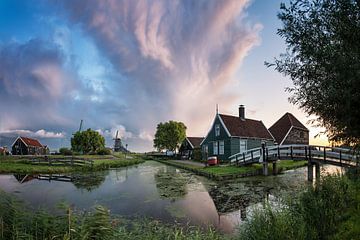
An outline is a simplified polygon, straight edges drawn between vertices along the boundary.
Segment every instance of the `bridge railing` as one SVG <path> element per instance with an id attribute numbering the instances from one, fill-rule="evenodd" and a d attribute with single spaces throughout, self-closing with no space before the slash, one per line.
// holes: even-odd
<path id="1" fill-rule="evenodd" d="M 242 153 L 235 154 L 229 157 L 231 164 L 244 165 L 258 162 L 267 161 L 271 161 L 284 159 L 303 160 L 312 160 L 321 161 L 325 163 L 331 163 L 337 165 L 350 165 L 359 166 L 359 155 L 354 151 L 350 149 L 315 145 L 305 145 L 296 144 L 292 145 L 278 145 L 266 147 L 265 149 L 260 148 L 252 149 Z"/>

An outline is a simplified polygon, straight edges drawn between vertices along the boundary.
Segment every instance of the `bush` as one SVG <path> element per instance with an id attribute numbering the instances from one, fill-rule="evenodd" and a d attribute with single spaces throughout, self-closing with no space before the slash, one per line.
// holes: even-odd
<path id="1" fill-rule="evenodd" d="M 111 150 L 108 148 L 103 148 L 97 151 L 98 156 L 99 155 L 110 155 L 111 154 Z"/>
<path id="2" fill-rule="evenodd" d="M 70 149 L 63 147 L 65 148 L 60 148 L 59 151 L 61 155 L 73 155 L 72 149 L 71 151 Z"/>

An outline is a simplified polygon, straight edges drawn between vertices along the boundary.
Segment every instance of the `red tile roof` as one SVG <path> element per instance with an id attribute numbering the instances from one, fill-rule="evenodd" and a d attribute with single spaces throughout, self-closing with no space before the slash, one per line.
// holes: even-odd
<path id="1" fill-rule="evenodd" d="M 293 127 L 306 131 L 309 131 L 297 118 L 290 113 L 287 112 L 276 122 L 269 128 L 269 130 L 274 137 L 277 143 L 280 144 L 283 140 L 292 126 Z"/>
<path id="2" fill-rule="evenodd" d="M 41 143 L 38 140 L 30 138 L 24 137 L 20 137 L 21 139 L 26 145 L 31 146 L 39 147 L 43 147 Z"/>
<path id="3" fill-rule="evenodd" d="M 271 135 L 265 126 L 262 121 L 250 119 L 247 119 L 243 120 L 238 117 L 221 114 L 219 114 L 226 127 L 232 136 L 244 137 L 251 138 L 257 138 L 273 140 L 272 136 Z"/>
<path id="4" fill-rule="evenodd" d="M 188 141 L 191 143 L 194 148 L 198 148 L 200 147 L 200 143 L 202 142 L 204 138 L 202 137 L 187 137 Z"/>

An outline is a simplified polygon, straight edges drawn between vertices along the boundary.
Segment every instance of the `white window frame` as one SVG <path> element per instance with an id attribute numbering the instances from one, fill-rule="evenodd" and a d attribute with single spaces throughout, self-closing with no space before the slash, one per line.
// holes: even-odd
<path id="1" fill-rule="evenodd" d="M 214 155 L 218 155 L 218 142 L 216 141 L 214 142 L 213 143 L 213 153 Z"/>
<path id="2" fill-rule="evenodd" d="M 215 127 L 215 136 L 220 136 L 220 124 L 216 124 Z"/>
<path id="3" fill-rule="evenodd" d="M 219 141 L 219 155 L 224 155 L 224 141 Z"/>
<path id="4" fill-rule="evenodd" d="M 242 153 L 247 151 L 247 139 L 239 139 L 239 152 Z M 245 147 L 243 150 L 242 146 L 246 146 Z M 241 144 L 244 143 L 246 144 Z"/>

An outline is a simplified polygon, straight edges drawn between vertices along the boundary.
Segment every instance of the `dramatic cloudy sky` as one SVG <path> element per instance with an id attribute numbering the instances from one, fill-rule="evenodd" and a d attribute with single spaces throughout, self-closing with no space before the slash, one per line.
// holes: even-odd
<path id="1" fill-rule="evenodd" d="M 21 135 L 39 138 L 45 144 L 49 144 L 51 149 L 69 145 L 71 134 L 79 128 L 80 119 L 84 119 L 84 128 L 96 129 L 106 137 L 108 146 L 112 145 L 111 139 L 117 130 L 132 151 L 152 150 L 152 139 L 157 123 L 170 120 L 182 121 L 188 126 L 187 135 L 192 136 L 205 136 L 213 119 L 217 103 L 221 112 L 236 115 L 238 104 L 246 104 L 246 113 L 249 118 L 261 119 L 269 127 L 286 112 L 291 112 L 305 124 L 310 118 L 287 101 L 289 95 L 284 90 L 292 82 L 274 71 L 265 67 L 264 61 L 270 61 L 285 49 L 284 43 L 275 33 L 281 24 L 276 17 L 281 1 L 247 0 L 88 0 L 55 1 L 45 0 L 0 0 L 0 146 L 8 143 L 12 138 Z M 308 124 L 312 136 L 321 131 Z M 311 138 L 311 142 L 316 143 L 324 140 Z"/>

